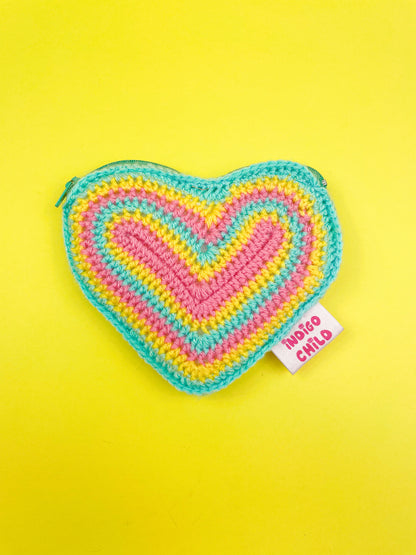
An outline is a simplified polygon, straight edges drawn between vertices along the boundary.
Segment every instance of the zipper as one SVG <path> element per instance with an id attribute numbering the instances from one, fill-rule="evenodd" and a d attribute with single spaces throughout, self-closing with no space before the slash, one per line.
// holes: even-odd
<path id="1" fill-rule="evenodd" d="M 313 175 L 317 178 L 319 182 L 322 187 L 327 188 L 327 182 L 321 174 L 315 169 L 311 167 L 307 166 L 306 166 Z"/>
<path id="2" fill-rule="evenodd" d="M 122 164 L 132 164 L 136 165 L 140 167 L 148 167 L 165 169 L 175 173 L 179 173 L 178 171 L 168 166 L 147 161 L 141 160 L 123 160 L 114 162 L 103 165 L 89 173 L 94 173 L 97 171 Z M 79 177 L 75 176 L 69 181 L 65 184 L 65 189 L 59 198 L 54 207 L 59 207 L 74 186 L 80 179 Z"/>
<path id="3" fill-rule="evenodd" d="M 59 207 L 70 191 L 73 187 L 79 180 L 81 178 L 74 176 L 71 180 L 66 183 L 65 188 L 65 189 L 59 198 L 55 205 L 55 207 Z"/>
<path id="4" fill-rule="evenodd" d="M 145 166 L 148 167 L 160 168 L 167 169 L 173 172 L 178 173 L 178 171 L 168 166 L 143 160 L 123 160 L 119 161 L 106 164 L 94 170 L 94 172 L 102 169 L 122 164 L 134 164 L 141 167 Z"/>
<path id="5" fill-rule="evenodd" d="M 165 165 L 160 164 L 142 160 L 122 160 L 115 162 L 109 163 L 102 166 L 89 173 L 94 173 L 97 171 L 122 164 L 132 164 L 136 165 L 140 167 L 148 167 L 165 169 L 175 173 L 179 173 L 179 171 Z M 59 207 L 67 196 L 76 183 L 81 179 L 75 175 L 71 180 L 66 183 L 65 189 L 59 198 L 54 207 Z M 327 183 L 323 176 L 319 172 L 313 168 L 308 166 L 305 166 L 318 180 L 321 186 L 325 188 L 327 187 Z"/>

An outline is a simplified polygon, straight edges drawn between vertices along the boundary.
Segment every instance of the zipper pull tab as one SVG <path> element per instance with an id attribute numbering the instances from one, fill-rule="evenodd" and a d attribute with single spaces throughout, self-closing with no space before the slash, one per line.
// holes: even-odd
<path id="1" fill-rule="evenodd" d="M 318 180 L 321 186 L 327 188 L 327 183 L 323 176 L 316 170 L 314 168 L 307 166 L 306 166 L 309 170 Z"/>
<path id="2" fill-rule="evenodd" d="M 59 207 L 67 195 L 76 183 L 78 182 L 80 178 L 75 176 L 71 180 L 66 183 L 64 192 L 62 193 L 57 202 L 54 207 Z"/>

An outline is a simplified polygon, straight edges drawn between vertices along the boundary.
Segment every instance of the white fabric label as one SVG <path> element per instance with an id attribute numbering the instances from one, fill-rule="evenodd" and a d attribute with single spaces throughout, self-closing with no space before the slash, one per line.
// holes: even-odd
<path id="1" fill-rule="evenodd" d="M 338 335 L 343 331 L 343 327 L 337 321 L 321 304 L 318 303 L 309 309 L 290 331 L 287 336 L 271 349 L 273 352 L 293 375 L 303 364 L 320 351 Z"/>

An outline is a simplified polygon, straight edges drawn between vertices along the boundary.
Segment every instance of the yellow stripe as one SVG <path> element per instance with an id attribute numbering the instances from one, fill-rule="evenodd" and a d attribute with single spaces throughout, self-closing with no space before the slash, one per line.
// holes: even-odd
<path id="1" fill-rule="evenodd" d="M 118 260 L 124 260 L 127 255 L 122 248 L 112 241 L 114 228 L 118 224 L 123 220 L 140 222 L 157 235 L 189 268 L 190 273 L 197 277 L 198 281 L 208 281 L 214 277 L 216 272 L 220 273 L 249 240 L 255 228 L 261 220 L 269 219 L 275 224 L 279 224 L 285 231 L 284 237 L 288 242 L 294 234 L 289 231 L 289 223 L 286 216 L 280 222 L 277 213 L 268 213 L 264 210 L 251 216 L 239 232 L 237 238 L 233 237 L 231 241 L 225 248 L 220 250 L 220 254 L 214 263 L 208 263 L 200 264 L 197 259 L 197 255 L 180 235 L 169 229 L 167 224 L 161 225 L 160 221 L 153 218 L 151 214 L 145 216 L 137 209 L 133 214 L 124 209 L 122 214 L 114 216 L 112 222 L 106 222 L 107 231 L 102 235 L 110 240 L 107 246 Z"/>
<path id="2" fill-rule="evenodd" d="M 290 246 L 288 242 L 290 232 L 286 231 L 285 240 L 277 254 L 273 259 L 267 262 L 265 266 L 255 278 L 247 282 L 246 286 L 234 296 L 227 300 L 226 304 L 219 309 L 214 316 L 201 321 L 193 320 L 191 315 L 176 299 L 156 275 L 143 265 L 138 263 L 119 247 L 110 241 L 107 245 L 113 253 L 116 259 L 122 264 L 134 275 L 140 275 L 149 288 L 164 301 L 166 306 L 195 331 L 200 328 L 204 330 L 208 326 L 216 329 L 240 309 L 245 300 L 264 287 L 272 280 L 282 267 L 289 255 L 288 251 Z M 311 257 L 312 263 L 308 269 L 311 277 L 305 279 L 305 290 L 310 293 L 316 284 L 314 277 L 322 277 L 319 267 L 322 263 L 318 253 L 314 252 Z M 81 253 L 79 234 L 81 230 L 81 224 L 73 224 L 75 235 L 73 242 L 74 259 L 80 268 L 83 262 L 87 260 L 86 256 Z M 325 243 L 317 240 L 314 248 L 322 249 Z M 321 225 L 315 225 L 314 230 L 316 236 L 320 234 Z M 283 226 L 287 229 L 287 224 Z M 319 217 L 318 223 L 321 224 Z"/>
<path id="3" fill-rule="evenodd" d="M 232 186 L 228 197 L 224 204 L 230 203 L 234 197 L 238 198 L 245 192 L 252 192 L 255 188 L 271 190 L 276 187 L 287 195 L 294 193 L 294 199 L 299 202 L 300 214 L 307 214 L 312 217 L 315 251 L 311 256 L 312 263 L 308 268 L 310 275 L 305 281 L 305 288 L 298 288 L 297 292 L 269 322 L 259 329 L 231 351 L 212 363 L 200 364 L 191 361 L 178 349 L 172 349 L 172 345 L 152 331 L 144 319 L 140 317 L 105 286 L 96 276 L 81 249 L 79 234 L 82 230 L 83 211 L 88 208 L 88 203 L 96 200 L 99 195 L 107 196 L 110 190 L 138 188 L 163 196 L 169 200 L 175 200 L 188 209 L 201 215 L 209 226 L 216 222 L 224 209 L 224 205 L 219 203 L 207 203 L 163 185 L 146 181 L 141 178 L 131 178 L 117 182 L 114 178 L 108 185 L 105 181 L 101 187 L 97 186 L 95 193 L 89 192 L 87 199 L 81 199 L 74 208 L 72 231 L 74 259 L 80 270 L 88 279 L 89 283 L 100 296 L 134 328 L 161 354 L 181 371 L 192 379 L 203 380 L 216 377 L 225 367 L 236 362 L 264 343 L 268 338 L 293 312 L 319 282 L 323 276 L 320 270 L 325 242 L 321 215 L 313 215 L 313 203 L 306 194 L 302 197 L 296 184 L 292 182 L 275 178 L 257 180 L 256 182 Z M 190 315 L 177 301 L 156 276 L 141 264 L 137 264 L 127 253 L 118 253 L 120 260 L 133 274 L 142 276 L 150 289 L 154 289 L 161 299 L 185 324 L 189 324 L 193 330 L 200 328 L 207 332 L 207 326 L 216 328 L 236 312 L 245 300 L 266 285 L 277 273 L 288 256 L 287 251 L 289 247 L 288 224 L 284 222 L 285 240 L 277 256 L 267 263 L 265 268 L 238 293 L 216 312 L 215 316 L 200 322 L 194 321 Z M 219 270 L 210 271 L 210 266 L 204 267 L 195 260 L 196 255 L 189 256 L 189 247 L 174 234 L 167 237 L 164 227 L 150 217 L 146 222 L 174 250 L 176 245 L 178 252 L 195 274 L 203 273 L 205 278 Z M 244 240 L 247 241 L 254 227 L 261 218 L 257 213 L 243 228 L 242 241 L 229 245 L 216 263 L 218 268 L 223 268 L 229 259 L 233 257 Z M 108 236 L 110 248 L 120 248 L 111 243 L 112 236 Z M 129 217 L 135 218 L 140 216 L 127 213 Z"/>
<path id="4" fill-rule="evenodd" d="M 177 302 L 175 297 L 154 274 L 142 265 L 136 265 L 136 261 L 119 247 L 113 244 L 107 245 L 114 249 L 117 259 L 129 269 L 133 275 L 144 274 L 144 281 L 150 289 L 155 289 L 155 293 L 165 301 L 165 305 L 169 307 L 185 324 L 190 325 L 192 330 L 204 329 L 208 326 L 216 329 L 239 310 L 247 298 L 251 296 L 269 283 L 273 279 L 288 257 L 289 242 L 287 241 L 289 237 L 285 236 L 285 240 L 276 256 L 266 263 L 266 267 L 240 291 L 226 302 L 212 317 L 200 321 L 194 320 L 189 312 Z M 316 285 L 316 278 L 322 279 L 323 275 L 319 268 L 322 264 L 322 256 L 321 252 L 326 243 L 320 239 L 324 234 L 322 227 L 322 219 L 320 215 L 316 215 L 311 219 L 314 224 L 313 232 L 317 239 L 314 243 L 315 250 L 311 256 L 311 264 L 308 268 L 310 276 L 305 279 L 305 291 L 310 293 Z M 81 253 L 79 234 L 82 230 L 80 223 L 75 221 L 72 227 L 74 233 L 73 244 L 74 260 L 78 263 L 78 267 L 82 270 L 87 257 Z M 282 225 L 287 229 L 287 223 Z"/>
<path id="5" fill-rule="evenodd" d="M 251 296 L 262 287 L 266 286 L 284 264 L 288 257 L 289 243 L 285 240 L 278 252 L 266 265 L 254 279 L 250 280 L 244 288 L 244 293 L 240 291 L 234 296 L 227 300 L 226 306 L 222 306 L 213 317 L 199 321 L 193 319 L 190 312 L 177 301 L 175 296 L 157 276 L 146 266 L 134 260 L 135 259 L 116 246 L 119 254 L 115 254 L 114 243 L 109 242 L 106 246 L 112 250 L 116 259 L 133 275 L 138 275 L 147 286 L 151 290 L 163 301 L 166 306 L 182 320 L 185 325 L 190 325 L 192 330 L 205 329 L 207 325 L 215 329 L 239 310 L 247 297 Z M 85 264 L 89 264 L 86 256 L 82 252 L 78 231 L 72 247 L 73 257 L 82 273 L 85 273 Z M 92 269 L 88 277 L 96 276 Z"/>
<path id="6" fill-rule="evenodd" d="M 298 288 L 297 295 L 292 295 L 291 300 L 283 304 L 283 309 L 277 310 L 276 315 L 271 318 L 270 322 L 261 327 L 228 353 L 224 353 L 221 359 L 217 359 L 213 363 L 201 364 L 188 360 L 186 355 L 178 348 L 174 349 L 172 344 L 166 341 L 165 336 L 160 336 L 145 323 L 145 319 L 134 313 L 133 308 L 128 306 L 117 296 L 110 291 L 106 285 L 102 283 L 94 276 L 89 263 L 84 263 L 84 274 L 89 276 L 89 282 L 113 310 L 121 315 L 131 327 L 138 330 L 146 342 L 151 343 L 154 349 L 160 354 L 164 354 L 166 359 L 176 366 L 180 372 L 192 379 L 204 380 L 208 378 L 214 378 L 228 366 L 239 361 L 243 356 L 247 356 L 252 351 L 263 344 L 274 331 L 279 328 L 282 323 L 292 316 L 293 312 L 306 297 L 306 293 L 302 288 Z"/>
<path id="7" fill-rule="evenodd" d="M 121 189 L 127 192 L 133 189 L 139 191 L 143 190 L 148 193 L 155 193 L 158 197 L 167 199 L 169 201 L 177 201 L 180 205 L 197 214 L 203 218 L 208 228 L 216 224 L 226 208 L 226 205 L 231 204 L 234 198 L 238 199 L 245 193 L 251 193 L 255 190 L 265 189 L 270 192 L 275 189 L 287 196 L 293 195 L 293 200 L 300 201 L 300 215 L 307 213 L 310 217 L 313 213 L 312 208 L 315 200 L 299 188 L 296 182 L 286 179 L 281 179 L 275 176 L 270 178 L 259 178 L 254 182 L 250 181 L 239 184 L 235 184 L 230 187 L 230 193 L 223 202 L 214 202 L 209 203 L 205 200 L 200 200 L 190 194 L 185 194 L 165 184 L 144 180 L 141 176 L 134 178 L 130 176 L 126 179 L 121 178 L 117 181 L 114 177 L 110 182 L 102 181 L 101 185 L 97 184 L 94 191 L 87 191 L 87 198 L 81 198 L 73 208 L 74 216 L 88 209 L 90 201 L 95 202 L 100 196 L 107 197 L 111 191 L 116 193 Z"/>

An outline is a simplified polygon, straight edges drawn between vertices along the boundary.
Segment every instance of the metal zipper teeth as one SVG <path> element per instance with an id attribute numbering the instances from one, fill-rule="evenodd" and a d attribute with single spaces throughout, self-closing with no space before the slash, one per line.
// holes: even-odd
<path id="1" fill-rule="evenodd" d="M 323 176 L 315 169 L 309 166 L 306 166 L 307 169 L 317 178 L 319 182 L 322 187 L 327 188 L 327 182 Z"/>

